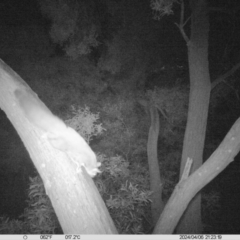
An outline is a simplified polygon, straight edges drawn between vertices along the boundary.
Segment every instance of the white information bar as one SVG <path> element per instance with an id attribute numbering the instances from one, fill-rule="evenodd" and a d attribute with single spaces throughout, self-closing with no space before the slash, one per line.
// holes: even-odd
<path id="1" fill-rule="evenodd" d="M 86 235 L 74 234 L 58 235 L 45 234 L 41 235 L 0 235 L 0 240 L 77 240 L 81 239 L 86 240 L 90 240 L 94 239 L 101 240 L 135 240 L 143 240 L 147 239 L 158 240 L 164 239 L 162 240 L 190 240 L 194 239 L 199 240 L 238 240 L 240 239 L 240 235 L 232 235 L 210 234 L 192 234 L 170 235 Z"/>

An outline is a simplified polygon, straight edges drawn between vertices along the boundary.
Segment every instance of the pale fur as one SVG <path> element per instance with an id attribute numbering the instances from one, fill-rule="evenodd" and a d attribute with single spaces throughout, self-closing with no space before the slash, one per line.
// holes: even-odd
<path id="1" fill-rule="evenodd" d="M 100 172 L 98 168 L 101 164 L 98 162 L 95 154 L 83 138 L 72 128 L 67 126 L 61 119 L 54 115 L 52 113 L 42 101 L 38 97 L 34 92 L 28 89 L 20 90 L 22 89 L 16 89 L 14 92 L 15 96 L 20 107 L 24 113 L 27 119 L 35 126 L 45 132 L 45 134 L 50 143 L 53 147 L 62 151 L 68 154 L 72 161 L 76 163 L 79 171 L 81 166 L 84 166 L 89 175 L 93 177 L 99 172 Z"/>

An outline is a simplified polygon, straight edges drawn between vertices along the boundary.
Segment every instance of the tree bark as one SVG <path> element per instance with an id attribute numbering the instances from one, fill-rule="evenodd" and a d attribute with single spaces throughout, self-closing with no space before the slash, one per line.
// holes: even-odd
<path id="1" fill-rule="evenodd" d="M 116 229 L 106 207 L 93 182 L 82 166 L 82 173 L 76 173 L 76 169 L 66 154 L 52 147 L 45 137 L 43 138 L 42 133 L 26 119 L 14 96 L 15 89 L 29 88 L 25 81 L 0 59 L 0 107 L 6 114 L 20 136 L 24 144 L 28 151 L 33 162 L 43 181 L 46 192 L 50 199 L 64 233 L 93 234 L 98 234 L 117 233 Z"/>
<path id="2" fill-rule="evenodd" d="M 151 120 L 151 125 L 149 131 L 148 141 L 147 148 L 148 160 L 150 179 L 150 190 L 153 192 L 151 196 L 152 204 L 151 202 L 151 207 L 153 223 L 155 225 L 164 207 L 164 204 L 162 200 L 162 188 L 163 190 L 162 184 L 159 167 L 158 158 L 158 153 L 157 151 L 158 147 L 159 125 L 159 116 L 157 108 L 153 105 L 154 104 L 149 103 L 149 109 Z"/>
<path id="3" fill-rule="evenodd" d="M 184 138 L 184 142 L 181 163 L 180 175 L 181 175 L 188 157 L 193 159 L 193 163 L 191 172 L 193 172 L 201 166 L 203 161 L 203 153 L 206 129 L 210 95 L 211 87 L 208 62 L 208 43 L 209 21 L 207 11 L 206 1 L 202 0 L 196 1 L 192 0 L 191 3 L 192 10 L 191 25 L 191 35 L 190 40 L 188 43 L 188 55 L 190 79 L 190 89 L 189 106 L 187 124 Z M 202 229 L 201 216 L 201 197 L 199 193 L 191 202 L 183 216 L 177 228 L 177 233 L 181 234 L 182 233 L 201 233 Z"/>

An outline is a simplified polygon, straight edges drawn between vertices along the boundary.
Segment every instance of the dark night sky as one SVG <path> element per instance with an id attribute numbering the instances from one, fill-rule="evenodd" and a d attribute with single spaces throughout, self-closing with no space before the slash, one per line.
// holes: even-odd
<path id="1" fill-rule="evenodd" d="M 1 25 L 6 25 L 4 24 L 11 25 L 20 25 L 20 24 L 24 25 L 31 24 L 34 22 L 41 24 L 42 18 L 38 8 L 38 5 L 36 0 L 20 0 L 22 1 L 14 0 L 9 0 L 5 1 L 1 1 L 0 6 L 1 15 L 0 17 Z"/>

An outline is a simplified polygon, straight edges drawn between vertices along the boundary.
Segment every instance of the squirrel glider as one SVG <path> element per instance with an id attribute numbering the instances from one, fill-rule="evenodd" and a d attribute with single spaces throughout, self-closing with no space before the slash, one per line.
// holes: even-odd
<path id="1" fill-rule="evenodd" d="M 83 165 L 88 173 L 91 177 L 93 177 L 100 172 L 98 168 L 102 164 L 98 162 L 95 154 L 90 147 L 86 142 L 73 128 L 69 127 L 59 118 L 52 113 L 47 107 L 29 87 L 24 89 L 16 89 L 14 92 L 15 97 L 19 105 L 25 116 L 31 124 L 45 132 L 44 134 L 47 138 L 50 144 L 55 148 L 66 153 L 72 161 L 76 163 L 78 167 L 79 171 Z"/>

